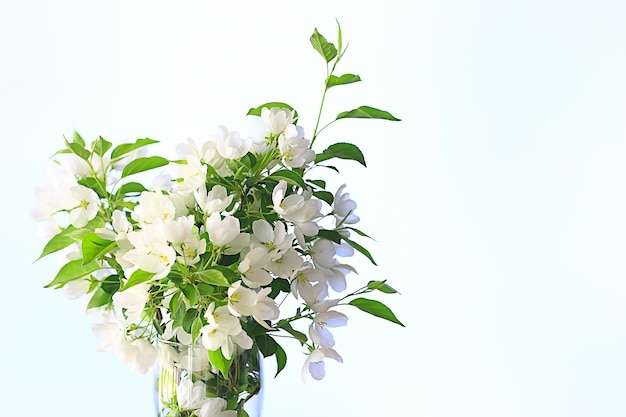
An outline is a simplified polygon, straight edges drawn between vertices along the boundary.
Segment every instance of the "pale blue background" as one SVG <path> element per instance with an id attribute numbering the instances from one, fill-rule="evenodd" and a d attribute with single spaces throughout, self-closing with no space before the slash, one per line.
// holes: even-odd
<path id="1" fill-rule="evenodd" d="M 364 104 L 388 109 L 403 122 L 361 121 L 338 123 L 320 139 L 320 147 L 339 139 L 359 144 L 370 168 L 346 164 L 343 171 L 365 228 L 377 241 L 368 245 L 381 265 L 376 269 L 359 260 L 360 281 L 388 278 L 403 295 L 384 298 L 408 327 L 403 329 L 353 313 L 348 327 L 336 331 L 337 347 L 346 363 L 329 363 L 327 380 L 302 384 L 298 375 L 304 358 L 293 344 L 286 372 L 266 386 L 266 417 L 297 416 L 551 417 L 626 416 L 626 118 L 626 6 L 619 0 L 467 1 L 319 1 L 34 1 L 0 2 L 0 172 L 4 181 L 1 209 L 0 415 L 71 417 L 151 417 L 150 377 L 137 375 L 111 354 L 99 353 L 80 303 L 65 300 L 61 293 L 42 289 L 59 267 L 53 258 L 32 264 L 42 247 L 30 216 L 36 186 L 44 182 L 44 164 L 75 128 L 90 140 L 100 135 L 116 143 L 146 136 L 164 141 L 164 152 L 188 137 L 203 139 L 220 123 L 236 129 L 247 108 L 272 100 L 289 102 L 300 111 L 302 123 L 310 134 L 325 70 L 307 40 L 314 26 L 330 39 L 335 38 L 335 18 L 340 20 L 350 46 L 341 71 L 359 73 L 365 82 L 329 92 L 328 116 Z"/>

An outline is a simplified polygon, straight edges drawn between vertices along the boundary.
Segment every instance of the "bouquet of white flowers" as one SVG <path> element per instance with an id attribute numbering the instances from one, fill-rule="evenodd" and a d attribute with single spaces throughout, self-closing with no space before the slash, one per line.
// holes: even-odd
<path id="1" fill-rule="evenodd" d="M 259 391 L 258 356 L 276 356 L 277 374 L 286 366 L 287 354 L 277 339 L 282 335 L 297 340 L 307 354 L 302 377 L 324 378 L 324 359 L 340 360 L 330 328 L 346 325 L 345 309 L 353 307 L 383 319 L 402 324 L 384 303 L 361 296 L 372 291 L 396 293 L 385 281 L 368 281 L 349 291 L 346 276 L 356 270 L 343 260 L 357 252 L 375 263 L 370 252 L 353 238 L 368 238 L 357 227 L 356 205 L 344 187 L 329 191 L 325 180 L 314 177 L 314 168 L 338 169 L 328 163 L 337 158 L 367 165 L 360 149 L 352 143 L 335 143 L 320 152 L 314 150 L 324 103 L 322 99 L 315 128 L 309 140 L 298 122 L 298 112 L 286 103 L 272 102 L 248 110 L 249 130 L 245 137 L 220 125 L 214 137 L 202 144 L 190 140 L 177 146 L 178 157 L 148 156 L 147 148 L 158 141 L 145 138 L 116 146 L 101 137 L 88 144 L 77 132 L 55 156 L 57 165 L 48 185 L 38 190 L 40 202 L 35 217 L 54 227 L 40 258 L 63 250 L 66 261 L 47 287 L 64 290 L 71 298 L 88 297 L 87 309 L 101 310 L 103 320 L 92 327 L 102 342 L 100 349 L 114 352 L 140 372 L 146 372 L 156 364 L 169 371 L 159 373 L 157 385 L 161 388 L 159 416 L 246 415 L 242 405 Z M 361 81 L 355 74 L 333 74 L 344 53 L 339 27 L 337 47 L 315 30 L 310 41 L 326 62 L 327 71 L 323 98 L 330 88 Z M 340 114 L 328 124 L 347 118 L 397 119 L 384 110 L 363 106 Z M 159 167 L 163 170 L 146 185 L 138 179 Z M 193 356 L 197 364 L 191 366 L 183 357 Z M 185 354 L 179 346 L 190 348 Z"/>

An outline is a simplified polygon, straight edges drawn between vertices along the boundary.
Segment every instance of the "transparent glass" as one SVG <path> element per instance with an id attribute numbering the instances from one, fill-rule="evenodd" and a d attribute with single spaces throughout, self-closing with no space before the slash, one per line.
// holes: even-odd
<path id="1" fill-rule="evenodd" d="M 238 417 L 261 417 L 262 401 L 262 380 L 261 357 L 255 345 L 251 350 L 237 352 L 233 357 L 233 361 L 226 378 L 210 363 L 208 351 L 200 345 L 195 347 L 178 343 L 158 340 L 159 359 L 155 372 L 155 411 L 157 417 L 192 417 L 214 415 L 215 411 L 235 410 Z"/>

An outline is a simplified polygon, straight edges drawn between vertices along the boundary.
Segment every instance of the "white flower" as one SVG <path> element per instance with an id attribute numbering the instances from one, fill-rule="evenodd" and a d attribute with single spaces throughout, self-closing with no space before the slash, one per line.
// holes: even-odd
<path id="1" fill-rule="evenodd" d="M 146 224 L 160 223 L 167 220 L 173 220 L 175 216 L 175 206 L 169 198 L 160 191 L 153 191 L 149 192 L 143 191 L 139 197 L 138 204 L 131 213 L 131 217 L 141 225 Z"/>
<path id="2" fill-rule="evenodd" d="M 287 185 L 286 181 L 282 180 L 273 189 L 272 197 L 273 207 L 274 211 L 285 219 L 292 222 L 305 236 L 314 236 L 318 233 L 319 227 L 313 220 L 321 217 L 321 201 L 312 197 L 311 192 L 306 192 L 302 195 L 296 194 L 292 194 L 285 197 L 286 193 Z"/>
<path id="3" fill-rule="evenodd" d="M 237 131 L 229 131 L 225 126 L 219 126 L 217 130 L 216 145 L 217 150 L 222 157 L 226 159 L 237 160 L 241 158 L 248 153 L 251 148 L 251 142 L 249 139 L 241 137 Z"/>
<path id="4" fill-rule="evenodd" d="M 251 316 L 254 312 L 254 307 L 257 301 L 257 295 L 255 291 L 241 286 L 241 281 L 237 281 L 230 286 L 227 292 L 228 294 L 228 308 L 232 315 L 237 317 L 244 316 Z"/>
<path id="5" fill-rule="evenodd" d="M 202 164 L 199 158 L 194 155 L 188 155 L 186 159 L 186 163 L 181 162 L 173 164 L 173 168 L 176 174 L 177 181 L 173 184 L 175 189 L 181 192 L 191 192 L 199 188 L 206 180 L 207 169 L 206 165 Z"/>
<path id="6" fill-rule="evenodd" d="M 256 288 L 261 286 L 270 284 L 273 278 L 268 272 L 263 269 L 267 265 L 270 260 L 269 254 L 265 248 L 261 246 L 259 246 L 248 252 L 238 266 L 238 270 L 242 275 L 243 280 L 249 288 Z"/>
<path id="7" fill-rule="evenodd" d="M 165 239 L 173 245 L 178 246 L 182 244 L 192 236 L 192 231 L 195 225 L 194 216 L 192 215 L 182 217 L 178 217 L 172 221 L 165 222 L 163 225 L 163 235 Z"/>
<path id="8" fill-rule="evenodd" d="M 220 185 L 215 185 L 207 194 L 206 187 L 203 183 L 202 186 L 195 190 L 194 193 L 195 198 L 199 206 L 207 217 L 216 212 L 221 212 L 227 208 L 231 203 L 233 199 L 233 195 L 227 195 L 227 191 L 226 188 Z"/>
<path id="9" fill-rule="evenodd" d="M 340 264 L 338 263 L 329 269 L 320 268 L 326 277 L 326 281 L 334 291 L 339 292 L 344 292 L 347 286 L 346 279 L 345 277 L 348 273 L 352 272 L 356 273 L 356 270 L 351 265 L 345 264 Z"/>
<path id="10" fill-rule="evenodd" d="M 288 278 L 302 265 L 303 259 L 294 248 L 290 248 L 280 253 L 280 256 L 274 259 L 267 265 L 267 269 L 277 276 L 283 278 Z"/>
<path id="11" fill-rule="evenodd" d="M 94 334 L 101 340 L 101 344 L 97 348 L 98 352 L 109 351 L 118 353 L 122 344 L 125 340 L 126 328 L 124 323 L 119 318 L 106 315 L 105 322 L 93 324 L 91 328 Z"/>
<path id="12" fill-rule="evenodd" d="M 225 410 L 227 403 L 225 399 L 219 398 L 206 398 L 203 403 L 201 408 L 197 413 L 198 417 L 236 417 L 238 413 L 234 410 Z"/>
<path id="13" fill-rule="evenodd" d="M 81 278 L 83 279 L 79 279 L 67 282 L 63 287 L 63 291 L 65 295 L 68 299 L 74 300 L 79 298 L 87 294 L 90 288 L 91 284 L 87 279 Z"/>
<path id="14" fill-rule="evenodd" d="M 265 219 L 255 220 L 252 225 L 253 233 L 252 239 L 256 243 L 263 245 L 269 252 L 269 256 L 273 261 L 281 257 L 282 253 L 291 248 L 295 237 L 293 234 L 287 234 L 285 224 L 282 222 L 277 222 L 274 228 Z"/>
<path id="15" fill-rule="evenodd" d="M 309 148 L 309 140 L 303 138 L 304 132 L 293 125 L 289 125 L 284 134 L 279 137 L 278 141 L 278 145 L 281 155 L 282 163 L 286 166 L 293 168 L 299 168 L 304 167 L 314 160 L 316 155 L 315 151 Z"/>
<path id="16" fill-rule="evenodd" d="M 284 108 L 273 107 L 271 108 L 262 108 L 261 113 L 261 117 L 270 134 L 277 135 L 285 131 L 289 125 L 292 125 L 294 117 L 294 112 Z"/>
<path id="17" fill-rule="evenodd" d="M 323 347 L 330 348 L 334 346 L 335 342 L 333 336 L 328 329 L 328 327 L 334 328 L 335 327 L 345 326 L 348 319 L 346 315 L 342 313 L 334 311 L 325 311 L 317 314 L 309 327 L 309 334 L 313 342 Z"/>
<path id="18" fill-rule="evenodd" d="M 145 339 L 137 339 L 129 343 L 128 342 L 122 343 L 121 349 L 119 355 L 122 360 L 130 364 L 135 371 L 142 374 L 147 373 L 155 364 L 159 356 L 157 349 Z"/>
<path id="19" fill-rule="evenodd" d="M 206 385 L 201 381 L 196 381 L 195 383 L 190 379 L 183 379 L 178 385 L 176 391 L 179 406 L 183 409 L 188 410 L 196 410 L 201 408 L 206 397 Z"/>
<path id="20" fill-rule="evenodd" d="M 97 194 L 92 190 L 81 185 L 76 185 L 70 188 L 70 193 L 66 206 L 69 210 L 69 223 L 78 228 L 84 227 L 91 220 L 95 218 L 98 212 L 100 200 Z"/>
<path id="21" fill-rule="evenodd" d="M 228 359 L 232 358 L 235 348 L 235 344 L 244 349 L 251 349 L 253 341 L 242 328 L 239 319 L 230 313 L 228 306 L 223 306 L 216 308 L 212 302 L 204 314 L 208 324 L 201 329 L 201 340 L 203 345 L 206 349 L 214 351 L 221 348 L 222 354 Z"/>
<path id="22" fill-rule="evenodd" d="M 309 373 L 315 380 L 322 380 L 325 376 L 325 368 L 324 359 L 331 358 L 341 363 L 344 362 L 342 358 L 334 349 L 321 347 L 311 352 L 305 361 L 302 372 L 302 378 L 305 382 Z"/>
<path id="23" fill-rule="evenodd" d="M 293 273 L 293 276 L 291 282 L 291 290 L 295 298 L 299 296 L 308 301 L 314 301 L 321 293 L 317 290 L 313 291 L 313 287 L 314 283 L 323 282 L 325 281 L 325 277 L 322 271 L 313 267 L 308 263 Z"/>
<path id="24" fill-rule="evenodd" d="M 156 280 L 165 277 L 170 271 L 176 259 L 176 253 L 174 249 L 168 245 L 163 233 L 163 228 L 159 225 L 148 225 L 143 226 L 142 231 L 135 231 L 128 234 L 128 239 L 135 248 L 130 250 L 122 257 L 132 267 L 124 269 L 126 276 L 130 277 L 135 270 L 139 269 L 156 275 L 152 278 Z"/>
<path id="25" fill-rule="evenodd" d="M 218 247 L 222 247 L 227 245 L 237 237 L 240 233 L 240 224 L 238 218 L 231 216 L 226 216 L 223 220 L 219 213 L 214 213 L 206 220 L 206 229 L 209 235 L 209 238 L 214 245 Z"/>
<path id="26" fill-rule="evenodd" d="M 353 224 L 358 223 L 360 219 L 354 213 L 357 207 L 356 202 L 351 199 L 349 193 L 342 193 L 347 184 L 343 184 L 337 191 L 335 194 L 333 204 L 333 210 L 337 225 L 344 224 Z"/>
<path id="27" fill-rule="evenodd" d="M 327 269 L 333 267 L 337 263 L 335 257 L 335 247 L 332 241 L 325 239 L 317 239 L 310 249 L 310 254 L 314 264 L 318 267 L 326 268 Z"/>
<path id="28" fill-rule="evenodd" d="M 126 315 L 129 322 L 136 322 L 139 320 L 148 299 L 148 291 L 149 285 L 146 283 L 142 283 L 131 287 L 123 291 L 116 292 L 112 297 L 114 306 L 120 308 L 126 309 Z"/>

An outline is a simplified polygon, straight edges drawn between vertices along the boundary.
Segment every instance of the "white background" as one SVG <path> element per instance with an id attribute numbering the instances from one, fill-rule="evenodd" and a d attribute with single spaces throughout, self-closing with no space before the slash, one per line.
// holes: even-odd
<path id="1" fill-rule="evenodd" d="M 355 258 L 360 273 L 355 282 L 387 278 L 403 295 L 378 297 L 393 308 L 406 329 L 350 311 L 350 325 L 334 332 L 344 364 L 329 363 L 325 381 L 301 383 L 299 373 L 303 357 L 295 344 L 286 346 L 290 360 L 284 373 L 266 385 L 265 416 L 424 416 L 531 417 L 626 416 L 626 138 L 626 8 L 621 1 L 390 0 L 382 2 L 344 1 L 34 1 L 0 2 L 0 171 L 4 185 L 1 204 L 0 416 L 152 417 L 150 376 L 135 375 L 112 354 L 95 352 L 96 342 L 80 304 L 42 287 L 55 275 L 59 263 L 52 257 L 33 264 L 43 246 L 31 217 L 35 187 L 44 182 L 46 162 L 75 128 L 89 141 L 100 135 L 117 144 L 145 136 L 163 141 L 163 153 L 188 137 L 203 140 L 221 123 L 238 130 L 248 108 L 274 100 L 292 104 L 301 113 L 301 124 L 311 134 L 325 74 L 323 62 L 307 40 L 314 27 L 334 41 L 338 18 L 350 47 L 339 71 L 360 74 L 364 82 L 330 91 L 326 118 L 364 104 L 389 110 L 403 122 L 356 120 L 337 123 L 319 138 L 319 149 L 337 140 L 356 143 L 365 153 L 369 168 L 345 162 L 341 177 L 359 206 L 360 226 L 377 240 L 366 244 L 378 261 L 377 269 Z"/>

